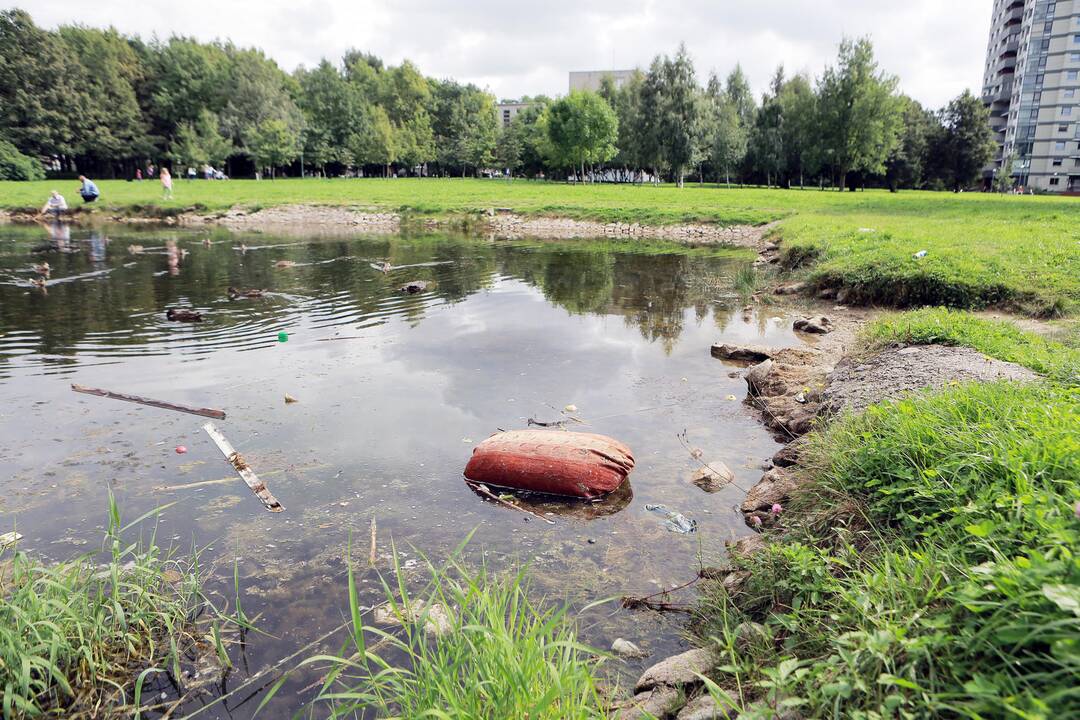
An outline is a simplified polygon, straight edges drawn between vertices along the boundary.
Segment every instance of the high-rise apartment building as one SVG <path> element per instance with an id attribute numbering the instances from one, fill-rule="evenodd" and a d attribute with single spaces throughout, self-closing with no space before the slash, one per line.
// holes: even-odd
<path id="1" fill-rule="evenodd" d="M 996 134 L 999 150 L 987 175 L 987 181 L 1010 167 L 1014 185 L 1046 192 L 1080 192 L 1080 0 L 994 0 L 983 87 L 983 100 L 990 108 L 991 125 Z"/>

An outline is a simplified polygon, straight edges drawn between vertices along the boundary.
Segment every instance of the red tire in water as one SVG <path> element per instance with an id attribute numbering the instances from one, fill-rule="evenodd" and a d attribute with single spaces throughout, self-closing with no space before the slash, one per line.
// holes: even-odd
<path id="1" fill-rule="evenodd" d="M 505 432 L 494 435 L 477 445 L 464 471 L 466 479 L 495 486 L 565 496 L 592 498 L 610 493 L 621 485 L 634 467 L 634 459 L 629 448 L 616 440 L 597 434 L 530 429 Z"/>

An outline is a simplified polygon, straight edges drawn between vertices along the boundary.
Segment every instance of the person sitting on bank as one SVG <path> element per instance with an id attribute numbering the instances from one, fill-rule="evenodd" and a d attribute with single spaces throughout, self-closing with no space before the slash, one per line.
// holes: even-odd
<path id="1" fill-rule="evenodd" d="M 100 193 L 95 183 L 81 174 L 78 179 L 80 180 L 81 186 L 79 190 L 79 194 L 86 203 L 94 202 L 99 197 Z"/>
<path id="2" fill-rule="evenodd" d="M 49 214 L 58 219 L 68 208 L 65 198 L 56 190 L 52 190 L 50 196 L 41 210 L 41 215 L 45 215 Z"/>

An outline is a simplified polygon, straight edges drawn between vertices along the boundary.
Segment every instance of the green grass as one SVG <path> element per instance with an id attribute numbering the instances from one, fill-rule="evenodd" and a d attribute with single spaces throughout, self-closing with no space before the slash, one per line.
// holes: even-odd
<path id="1" fill-rule="evenodd" d="M 926 308 L 882 317 L 861 328 L 861 341 L 866 351 L 873 352 L 895 343 L 959 345 L 973 348 L 993 358 L 1019 364 L 1057 380 L 1075 385 L 1080 384 L 1080 344 L 1067 345 L 1021 329 L 1011 322 L 985 319 L 965 312 L 939 308 Z"/>
<path id="2" fill-rule="evenodd" d="M 1080 715 L 1080 542 L 1080 390 L 1055 383 L 1033 386 L 996 383 L 964 386 L 873 407 L 860 416 L 846 416 L 811 438 L 805 495 L 791 503 L 787 532 L 744 565 L 754 573 L 745 593 L 732 597 L 716 586 L 704 596 L 701 634 L 726 641 L 742 621 L 761 621 L 768 639 L 758 651 L 734 657 L 717 683 L 744 701 L 760 697 L 793 705 L 810 718 L 958 717 L 963 718 L 1062 718 Z"/>
<path id="3" fill-rule="evenodd" d="M 5 720 L 42 715 L 70 718 L 93 717 L 130 717 L 140 704 L 143 682 L 154 672 L 174 671 L 179 665 L 179 652 L 190 644 L 191 614 L 200 603 L 200 582 L 197 571 L 170 558 L 151 541 L 147 546 L 123 543 L 121 533 L 148 516 L 122 527 L 116 505 L 111 503 L 110 526 L 104 547 L 109 559 L 100 567 L 91 555 L 53 564 L 44 563 L 19 550 L 6 560 L 0 556 L 0 709 Z"/>
<path id="4" fill-rule="evenodd" d="M 158 182 L 102 181 L 98 211 L 156 216 L 192 208 L 215 213 L 236 205 L 252 208 L 294 203 L 343 205 L 396 211 L 421 216 L 472 216 L 493 208 L 509 208 L 518 213 L 658 225 L 686 222 L 757 225 L 780 219 L 785 265 L 805 273 L 815 288 L 845 288 L 851 301 L 904 307 L 930 304 L 969 308 L 1000 306 L 1043 316 L 1074 313 L 1080 306 L 1080 226 L 1076 222 L 1080 200 L 1066 197 L 871 191 L 852 193 L 707 186 L 576 186 L 549 182 L 459 179 L 306 179 L 216 182 L 176 180 L 175 200 L 162 202 Z M 24 183 L 0 182 L 0 208 L 39 208 L 52 188 L 58 188 L 79 206 L 73 180 Z M 928 255 L 918 260 L 912 256 L 923 249 Z"/>
<path id="5" fill-rule="evenodd" d="M 597 652 L 581 644 L 565 608 L 543 609 L 531 598 L 524 572 L 512 577 L 492 577 L 482 570 L 474 573 L 452 558 L 443 570 L 428 564 L 432 581 L 423 592 L 410 594 L 404 583 L 402 570 L 395 566 L 396 586 L 384 585 L 389 608 L 403 626 L 390 632 L 364 623 L 351 568 L 349 578 L 352 641 L 339 655 L 310 657 L 305 663 L 326 667 L 325 681 L 314 703 L 322 717 L 356 717 L 375 710 L 376 716 L 416 720 L 423 718 L 529 718 L 533 720 L 581 720 L 606 718 L 594 677 L 599 663 Z M 441 633 L 428 626 L 436 607 L 445 609 L 446 625 Z"/>

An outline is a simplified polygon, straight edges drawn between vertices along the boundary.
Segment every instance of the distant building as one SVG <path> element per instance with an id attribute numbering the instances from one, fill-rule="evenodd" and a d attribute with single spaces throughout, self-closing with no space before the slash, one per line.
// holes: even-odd
<path id="1" fill-rule="evenodd" d="M 504 128 L 509 126 L 516 115 L 535 104 L 531 102 L 505 102 L 496 104 L 496 119 L 500 126 Z"/>
<path id="2" fill-rule="evenodd" d="M 1048 192 L 1080 192 L 1080 0 L 994 0 L 992 11 L 992 23 L 988 45 L 983 86 L 983 101 L 988 107 L 999 150 L 993 164 L 986 170 L 987 182 L 1002 171 L 1005 159 L 1012 157 L 1012 178 L 1016 185 Z"/>
<path id="3" fill-rule="evenodd" d="M 634 75 L 635 70 L 601 70 L 597 71 L 569 71 L 569 91 L 580 90 L 599 91 L 604 77 L 611 77 L 617 89 L 621 87 Z"/>

